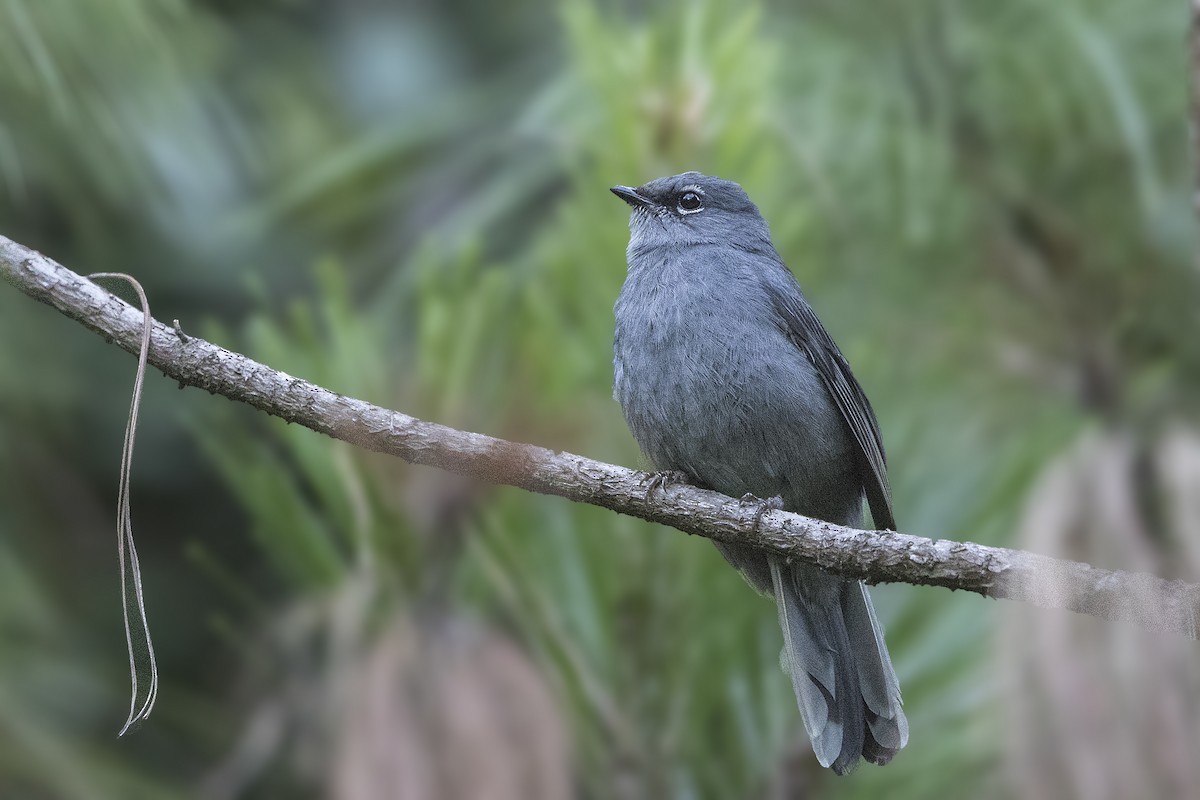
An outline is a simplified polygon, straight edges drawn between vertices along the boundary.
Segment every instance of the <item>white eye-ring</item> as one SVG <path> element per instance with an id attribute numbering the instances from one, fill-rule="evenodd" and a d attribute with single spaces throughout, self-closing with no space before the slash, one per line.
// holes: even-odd
<path id="1" fill-rule="evenodd" d="M 696 213 L 703 210 L 703 191 L 697 186 L 688 186 L 683 189 L 678 196 L 677 205 L 677 209 L 680 214 L 687 214 Z"/>

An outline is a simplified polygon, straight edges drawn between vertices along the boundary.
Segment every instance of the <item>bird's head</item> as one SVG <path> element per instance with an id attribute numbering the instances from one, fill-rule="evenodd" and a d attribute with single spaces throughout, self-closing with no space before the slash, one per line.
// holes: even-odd
<path id="1" fill-rule="evenodd" d="M 739 184 L 697 172 L 687 172 L 682 174 L 653 180 L 639 187 L 615 186 L 610 190 L 633 208 L 630 219 L 631 249 L 650 249 L 661 246 L 727 243 L 736 246 L 757 247 L 770 242 L 769 231 L 757 208 Z"/>

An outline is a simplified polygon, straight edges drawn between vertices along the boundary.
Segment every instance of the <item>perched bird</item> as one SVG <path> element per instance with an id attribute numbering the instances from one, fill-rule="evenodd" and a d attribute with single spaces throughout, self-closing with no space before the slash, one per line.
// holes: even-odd
<path id="1" fill-rule="evenodd" d="M 637 442 L 658 471 L 683 473 L 691 483 L 730 495 L 775 499 L 787 510 L 846 526 L 861 527 L 865 495 L 877 529 L 895 529 L 881 434 L 873 410 L 845 360 L 773 246 L 767 224 L 740 185 L 694 172 L 654 180 L 640 187 L 615 186 L 610 190 L 632 207 L 627 276 L 615 306 L 614 395 Z M 822 765 L 844 775 L 862 759 L 885 765 L 908 741 L 898 682 L 866 586 L 738 544 L 716 543 L 723 555 L 756 590 L 775 597 L 793 687 L 814 752 Z"/>

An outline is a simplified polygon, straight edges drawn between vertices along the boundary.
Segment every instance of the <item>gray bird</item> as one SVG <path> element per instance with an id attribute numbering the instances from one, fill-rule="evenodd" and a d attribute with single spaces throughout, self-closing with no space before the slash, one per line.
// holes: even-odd
<path id="1" fill-rule="evenodd" d="M 739 184 L 694 172 L 654 180 L 638 188 L 617 185 L 610 190 L 632 206 L 627 277 L 615 306 L 614 395 L 637 442 L 658 471 L 683 473 L 691 483 L 737 497 L 779 498 L 784 509 L 842 525 L 861 527 L 865 494 L 877 529 L 895 529 L 881 434 L 871 406 L 844 359 L 773 246 L 767 224 Z M 822 765 L 844 775 L 862 759 L 885 765 L 908 741 L 898 682 L 866 586 L 778 558 L 746 545 L 716 543 L 723 555 L 756 590 L 775 597 L 793 687 L 814 752 Z"/>

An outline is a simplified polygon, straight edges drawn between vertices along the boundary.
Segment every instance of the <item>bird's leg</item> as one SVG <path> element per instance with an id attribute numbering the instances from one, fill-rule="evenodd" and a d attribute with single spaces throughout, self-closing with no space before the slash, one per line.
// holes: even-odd
<path id="1" fill-rule="evenodd" d="M 653 492 L 659 489 L 665 489 L 678 484 L 687 484 L 691 481 L 686 473 L 676 470 L 666 470 L 654 472 L 640 472 L 640 482 L 647 483 L 645 498 L 648 502 Z"/>
<path id="2" fill-rule="evenodd" d="M 753 520 L 753 528 L 757 530 L 764 514 L 773 510 L 781 510 L 785 507 L 781 496 L 775 496 L 764 500 L 752 494 L 748 493 L 740 497 L 740 501 L 745 504 L 752 504 L 757 506 Z"/>

